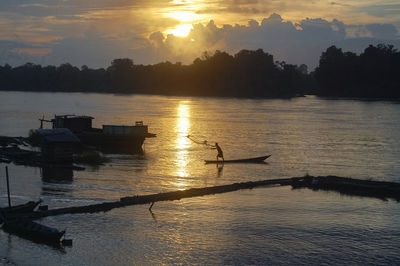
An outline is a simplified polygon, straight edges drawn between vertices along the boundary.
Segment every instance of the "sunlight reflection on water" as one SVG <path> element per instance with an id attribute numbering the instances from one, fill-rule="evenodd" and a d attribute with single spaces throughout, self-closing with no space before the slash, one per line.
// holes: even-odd
<path id="1" fill-rule="evenodd" d="M 51 208 L 97 203 L 127 196 L 233 183 L 305 175 L 337 175 L 381 180 L 400 181 L 400 105 L 395 103 L 346 100 L 332 101 L 310 97 L 287 100 L 254 100 L 86 94 L 0 92 L 0 135 L 26 136 L 29 129 L 37 127 L 39 117 L 72 112 L 93 116 L 96 128 L 106 124 L 131 124 L 141 119 L 157 137 L 145 140 L 145 155 L 110 155 L 111 163 L 97 167 L 87 167 L 85 171 L 75 171 L 66 178 L 51 176 L 54 172 L 37 168 L 9 165 L 13 202 L 17 204 L 41 197 Z M 317 192 L 281 187 L 249 190 L 155 204 L 152 216 L 145 206 L 133 206 L 105 213 L 48 217 L 40 222 L 68 230 L 68 236 L 74 239 L 74 246 L 63 253 L 0 232 L 0 260 L 5 257 L 22 265 L 94 265 L 165 264 L 338 264 L 399 264 L 399 203 L 345 196 L 334 193 Z M 271 154 L 267 164 L 255 165 L 226 165 L 222 168 L 204 164 L 204 159 L 215 159 L 216 151 L 200 142 L 205 140 L 221 144 L 227 159 L 250 157 Z M 7 201 L 3 174 L 4 164 L 0 164 L 0 199 L 3 206 Z M 200 143 L 191 142 L 186 135 L 194 136 Z"/>
<path id="2" fill-rule="evenodd" d="M 188 157 L 188 149 L 191 145 L 191 143 L 187 137 L 190 131 L 190 101 L 180 101 L 177 107 L 177 115 L 176 128 L 175 126 L 176 132 L 176 150 L 177 150 L 175 163 L 176 173 L 179 177 L 187 177 L 188 175 L 187 166 L 189 158 Z M 182 181 L 184 179 L 180 179 L 180 180 L 177 184 L 178 189 L 184 189 L 186 183 Z"/>

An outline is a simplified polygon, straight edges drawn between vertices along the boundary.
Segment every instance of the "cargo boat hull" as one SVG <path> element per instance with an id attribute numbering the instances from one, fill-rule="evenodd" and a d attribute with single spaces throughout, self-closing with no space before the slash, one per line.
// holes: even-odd
<path id="1" fill-rule="evenodd" d="M 139 153 L 143 152 L 143 144 L 145 140 L 145 136 L 135 135 L 119 135 L 105 134 L 101 132 L 83 132 L 76 134 L 81 141 L 84 145 L 89 146 L 95 147 L 104 152 L 110 152 L 133 153 Z"/>

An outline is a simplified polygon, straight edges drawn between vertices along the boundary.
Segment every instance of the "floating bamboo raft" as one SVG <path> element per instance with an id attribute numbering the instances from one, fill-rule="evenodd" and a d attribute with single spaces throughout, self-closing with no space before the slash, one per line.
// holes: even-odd
<path id="1" fill-rule="evenodd" d="M 194 197 L 216 194 L 231 192 L 244 189 L 251 189 L 259 187 L 274 186 L 291 186 L 296 189 L 301 188 L 307 188 L 315 190 L 328 190 L 337 192 L 348 195 L 378 198 L 384 200 L 391 198 L 400 201 L 400 183 L 377 181 L 372 181 L 333 176 L 320 177 L 306 176 L 304 177 L 297 177 L 282 179 L 274 179 L 251 182 L 244 182 L 218 186 L 199 188 L 194 188 L 186 190 L 138 196 L 124 197 L 118 201 L 82 206 L 55 209 L 44 211 L 33 212 L 28 215 L 31 219 L 65 214 L 105 212 L 114 209 L 133 205 L 148 204 L 153 204 L 160 201 L 171 201 Z"/>

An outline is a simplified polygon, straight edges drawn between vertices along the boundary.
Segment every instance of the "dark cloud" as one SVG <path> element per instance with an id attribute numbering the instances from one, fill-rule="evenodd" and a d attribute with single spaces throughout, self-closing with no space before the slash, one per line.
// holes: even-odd
<path id="1" fill-rule="evenodd" d="M 371 38 L 389 40 L 394 40 L 400 38 L 399 33 L 396 27 L 392 24 L 382 24 L 372 23 L 374 24 L 358 25 L 350 25 L 346 28 L 349 36 L 355 38 L 365 38 L 363 37 Z"/>
<path id="2" fill-rule="evenodd" d="M 117 9 L 121 10 L 147 8 L 151 5 L 157 5 L 164 6 L 168 4 L 169 0 L 112 0 L 114 1 L 106 0 L 87 1 L 75 0 L 69 0 L 65 1 L 61 0 L 6 0 L 4 1 L 0 1 L 0 12 L 7 13 L 5 12 L 29 16 L 45 17 L 48 16 L 60 17 L 58 16 L 73 17 L 78 16 L 86 13 L 105 10 L 109 11 Z"/>
<path id="3" fill-rule="evenodd" d="M 24 42 L 0 40 L 0 61 L 2 64 L 19 65 L 26 63 L 26 62 L 45 63 L 43 56 L 36 56 L 31 53 L 25 53 L 20 51 L 25 51 L 37 49 L 47 49 L 47 47 L 42 47 L 35 44 L 24 43 Z"/>
<path id="4" fill-rule="evenodd" d="M 368 31 L 370 31 L 372 36 L 379 39 L 394 39 L 398 37 L 398 32 L 395 26 L 391 24 L 367 24 L 365 26 Z"/>

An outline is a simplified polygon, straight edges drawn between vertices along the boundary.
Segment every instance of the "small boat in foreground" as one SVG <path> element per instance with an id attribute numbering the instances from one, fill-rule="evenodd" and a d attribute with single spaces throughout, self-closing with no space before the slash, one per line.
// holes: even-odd
<path id="1" fill-rule="evenodd" d="M 37 206 L 43 201 L 41 200 L 37 201 L 30 201 L 24 204 L 8 207 L 0 208 L 0 212 L 4 213 L 2 214 L 10 218 L 17 217 L 22 214 L 30 213 L 34 211 Z M 0 223 L 4 222 L 3 221 L 1 214 L 0 217 Z"/>
<path id="2" fill-rule="evenodd" d="M 36 207 L 43 201 L 41 200 L 37 201 L 30 201 L 24 204 L 8 207 L 0 208 L 5 214 L 5 215 L 12 214 L 18 214 L 22 213 L 33 212 Z"/>
<path id="3" fill-rule="evenodd" d="M 29 220 L 6 220 L 4 222 L 3 229 L 8 232 L 39 242 L 55 243 L 59 243 L 61 238 L 65 233 L 65 231 L 60 231 L 54 228 L 49 227 Z"/>
<path id="4" fill-rule="evenodd" d="M 240 159 L 228 160 L 221 161 L 223 160 L 205 160 L 205 163 L 207 164 L 211 164 L 234 163 L 263 163 L 266 159 L 270 157 L 272 155 L 268 155 L 264 156 L 251 158 Z"/>
<path id="5" fill-rule="evenodd" d="M 33 240 L 33 241 L 46 243 L 59 244 L 61 237 L 65 234 L 65 230 L 61 231 L 57 229 L 40 224 L 32 221 L 33 220 L 26 219 L 19 217 L 14 217 L 10 219 L 0 208 L 0 218 L 3 224 L 2 229 L 7 232 L 15 234 L 25 238 Z"/>

